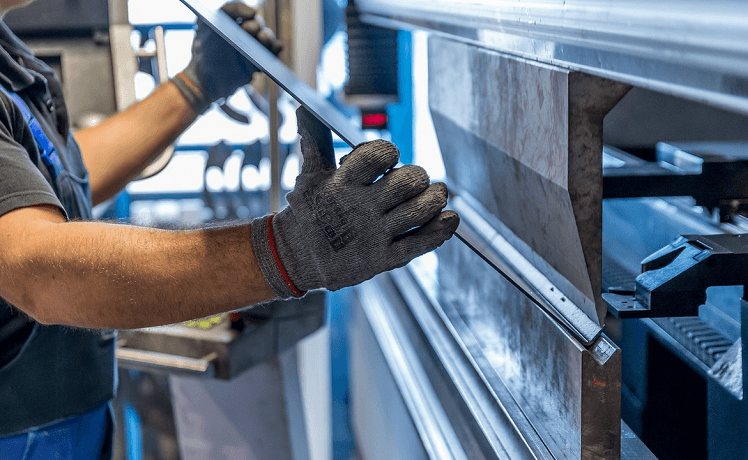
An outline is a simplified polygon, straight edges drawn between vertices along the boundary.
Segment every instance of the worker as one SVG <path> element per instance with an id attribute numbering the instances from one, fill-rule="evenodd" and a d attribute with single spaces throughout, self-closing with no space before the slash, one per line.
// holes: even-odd
<path id="1" fill-rule="evenodd" d="M 91 221 L 91 206 L 113 197 L 216 100 L 227 97 L 250 80 L 256 69 L 202 22 L 198 21 L 190 62 L 184 70 L 139 103 L 97 125 L 72 134 L 60 84 L 50 68 L 41 61 L 0 21 L 0 298 L 0 458 L 110 458 L 112 441 L 111 400 L 115 390 L 114 330 L 170 324 L 279 299 L 297 297 L 317 288 L 337 289 L 354 285 L 437 247 L 453 234 L 460 218 L 453 211 L 443 211 L 448 195 L 444 183 L 431 184 L 425 170 L 416 166 L 395 167 L 399 153 L 393 144 L 380 140 L 361 144 L 335 165 L 330 131 L 302 108 L 297 114 L 303 164 L 286 208 L 276 214 L 222 228 L 170 231 Z M 280 45 L 250 6 L 233 2 L 221 8 L 247 32 L 277 54 Z M 1 13 L 30 2 L 23 0 L 1 0 Z"/>

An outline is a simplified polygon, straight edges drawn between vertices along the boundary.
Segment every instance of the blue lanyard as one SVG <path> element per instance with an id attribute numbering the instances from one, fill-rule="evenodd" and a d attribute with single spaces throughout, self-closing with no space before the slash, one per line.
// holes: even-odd
<path id="1" fill-rule="evenodd" d="M 47 168 L 54 181 L 64 168 L 63 167 L 55 147 L 44 132 L 38 121 L 33 115 L 27 105 L 20 96 L 0 85 L 0 89 L 13 99 L 18 107 L 31 130 L 40 152 L 41 159 Z"/>

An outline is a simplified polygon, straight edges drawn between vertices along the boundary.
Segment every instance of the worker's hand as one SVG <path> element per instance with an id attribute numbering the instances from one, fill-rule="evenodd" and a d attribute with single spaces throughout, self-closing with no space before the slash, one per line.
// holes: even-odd
<path id="1" fill-rule="evenodd" d="M 230 96 L 240 87 L 250 82 L 253 75 L 258 69 L 215 32 L 206 23 L 199 19 L 196 26 L 196 32 L 192 47 L 192 58 L 186 68 L 172 80 L 197 112 L 201 113 L 209 107 L 212 102 Z M 237 22 L 243 29 L 276 55 L 281 51 L 282 47 L 271 30 L 265 27 L 262 17 L 258 15 L 255 9 L 240 1 L 224 4 L 221 10 Z"/>
<path id="2" fill-rule="evenodd" d="M 412 259 L 436 248 L 452 235 L 458 226 L 459 216 L 453 211 L 441 212 L 447 202 L 447 189 L 444 183 L 429 184 L 428 174 L 420 167 L 411 165 L 395 168 L 400 153 L 392 143 L 382 140 L 361 144 L 342 160 L 340 168 L 335 170 L 331 133 L 304 108 L 300 108 L 297 112 L 303 162 L 294 190 L 287 195 L 289 206 L 276 215 L 255 220 L 252 224 L 252 239 L 255 254 L 269 286 L 281 297 L 299 296 L 309 289 L 322 288 L 334 290 L 362 282 L 381 272 L 406 265 Z"/>

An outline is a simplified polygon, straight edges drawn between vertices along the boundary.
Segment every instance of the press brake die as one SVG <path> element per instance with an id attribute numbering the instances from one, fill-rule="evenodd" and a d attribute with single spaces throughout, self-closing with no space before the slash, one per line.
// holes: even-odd
<path id="1" fill-rule="evenodd" d="M 610 288 L 608 293 L 602 294 L 609 312 L 618 318 L 636 318 L 698 316 L 698 308 L 706 302 L 706 289 L 715 286 L 725 286 L 748 285 L 748 234 L 719 234 L 717 235 L 685 235 L 646 258 L 642 263 L 642 272 L 636 279 L 635 291 L 628 291 L 617 288 Z M 746 306 L 746 291 L 744 290 L 742 305 Z"/>

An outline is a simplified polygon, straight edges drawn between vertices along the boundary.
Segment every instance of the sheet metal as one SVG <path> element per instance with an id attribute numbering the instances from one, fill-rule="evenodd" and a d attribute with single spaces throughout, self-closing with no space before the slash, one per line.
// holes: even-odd
<path id="1" fill-rule="evenodd" d="M 358 303 L 364 315 L 355 313 L 351 328 L 352 354 L 352 408 L 360 407 L 358 403 L 371 398 L 377 386 L 357 363 L 363 360 L 368 367 L 377 347 L 381 350 L 423 444 L 430 458 L 460 458 L 454 452 L 468 452 L 468 457 L 495 460 L 515 459 L 550 460 L 554 458 L 509 392 L 486 361 L 481 349 L 460 321 L 456 323 L 447 318 L 438 302 L 431 297 L 432 291 L 427 293 L 406 267 L 390 273 L 383 274 L 354 288 L 356 301 L 351 308 L 356 312 Z M 421 399 L 442 412 L 427 416 L 412 403 Z M 418 385 L 401 385 L 402 374 L 417 373 L 423 375 Z M 373 347 L 357 345 L 364 339 L 364 331 L 370 328 L 377 343 Z M 361 417 L 367 421 L 361 428 L 368 438 L 373 427 L 368 425 L 371 414 L 363 410 Z M 437 425 L 449 434 L 460 433 L 457 439 L 436 432 L 438 439 L 433 440 L 433 428 Z M 411 350 L 412 360 L 398 358 L 401 349 Z M 399 337 L 388 337 L 387 330 L 403 330 Z M 434 456 L 433 444 L 444 445 Z M 429 254 L 428 261 L 433 262 L 434 254 Z M 428 263 L 433 275 L 434 264 Z M 383 396 L 390 399 L 392 391 Z"/>
<path id="2" fill-rule="evenodd" d="M 621 436 L 622 440 L 621 447 L 621 460 L 658 460 L 637 436 L 626 423 L 622 422 Z"/>
<path id="3" fill-rule="evenodd" d="M 453 323 L 462 322 L 554 457 L 561 459 L 617 459 L 621 455 L 620 395 L 620 349 L 603 334 L 587 347 L 569 332 L 569 327 L 555 315 L 567 308 L 564 318 L 584 317 L 599 330 L 607 311 L 600 301 L 602 237 L 602 118 L 629 89 L 627 85 L 433 35 L 429 39 L 429 105 L 451 190 L 460 198 L 451 200 L 468 228 L 487 228 L 482 232 L 490 244 L 478 251 L 485 255 L 493 244 L 510 265 L 528 265 L 525 275 L 535 272 L 538 276 L 512 277 L 530 284 L 545 277 L 554 290 L 537 284 L 534 297 L 525 294 L 464 246 L 450 240 L 437 250 L 439 287 L 436 298 Z M 533 302 L 539 297 L 553 308 L 541 309 Z M 473 211 L 460 207 L 462 199 Z"/>
<path id="4" fill-rule="evenodd" d="M 318 95 L 316 91 L 295 76 L 293 72 L 289 69 L 269 51 L 256 40 L 250 36 L 237 24 L 225 14 L 219 10 L 221 3 L 205 2 L 198 0 L 180 0 L 222 37 L 302 105 L 350 146 L 353 147 L 367 140 L 360 129 L 356 128 L 344 115 L 326 100 Z"/>
<path id="5" fill-rule="evenodd" d="M 602 440 L 612 441 L 616 427 L 608 424 L 617 414 L 614 400 L 600 400 L 599 389 L 612 395 L 620 391 L 616 383 L 620 353 L 606 337 L 601 337 L 601 343 L 591 349 L 581 347 L 555 322 L 524 302 L 517 308 L 507 304 L 498 315 L 494 310 L 499 302 L 496 295 L 476 296 L 474 290 L 465 298 L 457 298 L 450 291 L 454 260 L 439 249 L 390 274 L 383 274 L 357 287 L 351 322 L 351 360 L 353 415 L 355 428 L 363 434 L 362 451 L 374 458 L 391 458 L 407 444 L 405 430 L 400 429 L 386 455 L 369 440 L 373 431 L 378 437 L 392 435 L 390 425 L 381 413 L 398 413 L 398 398 L 392 399 L 400 373 L 425 372 L 426 382 L 405 388 L 404 404 L 415 426 L 446 422 L 459 435 L 459 444 L 473 449 L 471 458 L 500 459 L 604 459 L 619 458 L 615 442 L 604 446 Z M 514 289 L 505 281 L 493 282 L 497 274 L 456 241 L 444 244 L 466 254 L 462 264 L 477 282 L 471 282 L 470 290 L 482 285 L 479 291 L 495 293 L 502 298 Z M 620 459 L 656 459 L 630 429 L 621 421 L 620 434 Z M 446 409 L 450 416 L 425 423 L 422 411 L 413 410 L 410 400 L 414 393 L 436 407 Z M 501 316 L 518 314 L 524 321 L 512 322 L 511 330 L 498 326 Z M 398 349 L 412 349 L 419 357 L 414 361 L 397 359 Z M 461 448 L 452 442 L 449 450 L 442 450 L 432 458 L 451 458 L 448 453 Z M 406 332 L 393 340 L 381 329 L 400 329 Z M 426 451 L 430 442 L 420 427 L 418 436 Z M 377 367 L 378 346 L 388 367 Z M 395 381 L 394 388 L 383 383 L 391 372 Z M 591 410 L 600 410 L 605 416 L 590 417 Z M 534 347 L 539 343 L 556 345 L 551 347 Z M 577 435 L 584 441 L 575 447 Z M 548 438 L 548 430 L 554 430 L 555 436 Z M 581 376 L 581 385 L 573 383 Z"/>
<path id="6" fill-rule="evenodd" d="M 387 276 L 382 276 L 376 281 L 363 284 L 356 288 L 362 299 L 362 307 L 396 384 L 420 437 L 425 451 L 429 459 L 460 460 L 468 460 L 469 456 L 461 444 L 459 437 L 452 425 L 449 415 L 440 402 L 435 389 L 430 382 L 421 351 L 410 341 L 411 331 L 407 330 L 403 322 L 396 320 L 397 314 L 394 307 L 398 304 L 397 295 L 386 283 Z"/>
<path id="7" fill-rule="evenodd" d="M 207 23 L 220 35 L 304 106 L 322 122 L 352 147 L 366 140 L 362 132 L 357 128 L 336 109 L 301 80 L 288 68 L 258 42 L 249 36 L 233 21 L 221 12 L 216 10 L 220 5 L 213 5 L 197 0 L 182 0 L 187 6 Z M 590 328 L 585 321 L 572 315 L 566 315 L 562 309 L 561 313 L 557 312 L 555 316 L 568 325 L 572 334 L 584 344 L 590 344 L 599 333 L 600 327 Z M 475 247 L 476 241 L 470 244 L 471 236 L 462 236 L 459 230 L 455 235 L 477 252 Z M 506 279 L 511 279 L 510 275 L 494 264 L 494 266 Z"/>
<path id="8" fill-rule="evenodd" d="M 602 332 L 602 327 L 587 316 L 516 249 L 481 217 L 482 212 L 472 208 L 463 198 L 454 197 L 451 206 L 462 216 L 458 238 L 515 287 L 566 328 L 569 333 L 586 346 L 591 345 Z"/>

